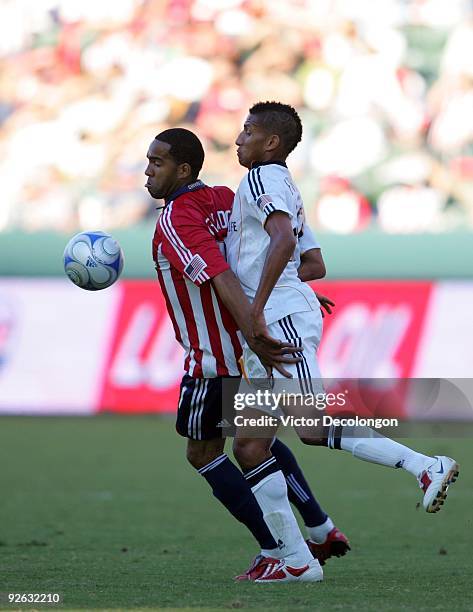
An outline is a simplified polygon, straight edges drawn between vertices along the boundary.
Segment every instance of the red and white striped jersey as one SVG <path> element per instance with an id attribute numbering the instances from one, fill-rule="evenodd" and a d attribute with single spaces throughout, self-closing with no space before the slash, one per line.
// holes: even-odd
<path id="1" fill-rule="evenodd" d="M 210 283 L 210 279 L 230 268 L 222 254 L 234 195 L 228 187 L 208 187 L 199 181 L 176 192 L 167 203 L 157 222 L 153 242 L 153 255 L 160 284 L 177 339 L 186 351 L 184 369 L 193 378 L 212 378 L 218 376 L 236 376 L 240 374 L 238 362 L 241 355 L 241 347 L 238 337 L 236 324 Z"/>

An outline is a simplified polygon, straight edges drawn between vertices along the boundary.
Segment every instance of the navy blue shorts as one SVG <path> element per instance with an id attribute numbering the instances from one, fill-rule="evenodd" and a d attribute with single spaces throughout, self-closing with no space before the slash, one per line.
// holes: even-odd
<path id="1" fill-rule="evenodd" d="M 223 381 L 236 387 L 234 392 L 238 391 L 240 377 L 195 378 L 185 374 L 181 382 L 176 424 L 176 430 L 182 436 L 195 440 L 207 440 L 234 435 L 234 426 L 223 415 Z"/>

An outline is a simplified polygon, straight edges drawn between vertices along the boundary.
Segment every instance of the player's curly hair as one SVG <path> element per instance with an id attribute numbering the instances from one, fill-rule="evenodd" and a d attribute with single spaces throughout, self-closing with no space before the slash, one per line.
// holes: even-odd
<path id="1" fill-rule="evenodd" d="M 261 115 L 261 123 L 264 128 L 280 136 L 286 155 L 293 151 L 302 138 L 302 125 L 301 120 L 297 112 L 292 106 L 274 101 L 268 101 L 264 102 L 259 102 L 255 104 L 249 109 L 249 113 L 255 115 Z"/>
<path id="2" fill-rule="evenodd" d="M 203 165 L 205 155 L 202 144 L 198 137 L 192 132 L 184 128 L 170 128 L 157 135 L 155 139 L 168 144 L 171 146 L 169 153 L 176 162 L 178 164 L 188 163 L 191 167 L 192 173 L 191 179 L 196 180 Z"/>

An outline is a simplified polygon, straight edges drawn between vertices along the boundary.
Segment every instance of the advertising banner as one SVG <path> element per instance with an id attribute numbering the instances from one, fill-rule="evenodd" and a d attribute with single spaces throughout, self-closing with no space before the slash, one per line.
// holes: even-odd
<path id="1" fill-rule="evenodd" d="M 0 412 L 34 414 L 89 414 L 101 411 L 126 413 L 141 412 L 174 412 L 177 404 L 179 383 L 183 374 L 183 350 L 176 341 L 158 284 L 150 280 L 122 281 L 107 290 L 91 292 L 81 290 L 62 279 L 35 279 L 11 278 L 0 280 Z M 388 379 L 421 378 L 470 378 L 473 370 L 473 327 L 470 314 L 473 308 L 473 282 L 436 283 L 413 281 L 327 281 L 313 286 L 336 302 L 334 314 L 325 316 L 323 336 L 318 356 L 324 379 L 382 379 L 385 391 Z M 373 394 L 379 393 L 373 383 Z"/>
<path id="2" fill-rule="evenodd" d="M 8 413 L 65 413 L 84 414 L 96 412 L 98 406 L 105 352 L 115 314 L 119 287 L 115 286 L 106 291 L 91 292 L 80 290 L 65 279 L 0 279 L 0 411 Z"/>

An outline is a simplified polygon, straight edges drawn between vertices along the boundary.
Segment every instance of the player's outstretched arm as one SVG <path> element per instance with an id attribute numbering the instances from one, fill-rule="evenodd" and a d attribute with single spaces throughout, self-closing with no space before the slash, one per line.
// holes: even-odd
<path id="1" fill-rule="evenodd" d="M 286 377 L 293 377 L 284 367 L 283 364 L 298 363 L 302 358 L 290 356 L 301 349 L 289 343 L 282 342 L 270 336 L 263 318 L 260 334 L 257 338 L 252 335 L 251 328 L 251 305 L 234 273 L 229 269 L 212 278 L 212 283 L 215 289 L 235 320 L 250 347 L 258 356 L 267 369 L 273 367 Z"/>

